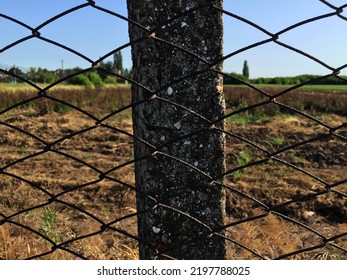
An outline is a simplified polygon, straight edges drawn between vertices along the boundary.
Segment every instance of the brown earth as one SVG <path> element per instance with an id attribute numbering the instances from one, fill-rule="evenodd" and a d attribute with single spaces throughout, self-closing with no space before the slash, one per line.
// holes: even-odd
<path id="1" fill-rule="evenodd" d="M 294 223 L 279 215 L 272 214 L 260 219 L 228 229 L 231 236 L 238 236 L 244 245 L 250 244 L 268 258 L 273 259 L 285 254 L 308 247 L 321 244 L 322 238 L 312 232 L 317 231 L 328 239 L 341 234 L 342 238 L 336 239 L 336 243 L 346 249 L 347 243 L 346 235 L 347 223 L 347 202 L 346 197 L 347 185 L 346 181 L 347 173 L 347 143 L 336 136 L 327 137 L 311 142 L 307 141 L 321 135 L 330 131 L 315 122 L 306 119 L 292 116 L 288 116 L 284 118 L 272 118 L 243 126 L 232 124 L 228 128 L 233 132 L 259 145 L 271 153 L 303 141 L 309 142 L 275 155 L 275 157 L 287 163 L 280 162 L 274 158 L 266 163 L 249 167 L 241 171 L 227 176 L 227 184 L 242 192 L 255 198 L 264 203 L 275 211 L 303 224 Z M 228 215 L 227 219 L 229 223 L 263 214 L 265 212 L 262 206 L 243 197 L 228 192 L 226 208 Z M 266 155 L 262 151 L 232 137 L 227 137 L 227 160 L 228 170 L 236 167 L 241 154 L 246 150 L 250 161 L 262 160 Z M 294 259 L 315 259 L 319 258 L 346 259 L 346 254 L 329 246 L 324 248 L 293 256 Z M 319 116 L 331 127 L 336 127 L 346 122 L 345 118 L 334 115 Z M 231 258 L 246 258 L 252 255 L 241 249 L 237 245 L 231 251 Z M 335 132 L 346 137 L 347 129 L 343 128 Z M 331 189 L 337 192 L 327 191 L 329 186 L 335 186 Z M 283 207 L 275 207 L 282 203 Z M 313 231 L 307 230 L 306 225 Z"/>
<path id="2" fill-rule="evenodd" d="M 27 108 L 13 110 L 1 116 L 0 135 L 0 188 L 0 212 L 2 216 L 10 217 L 11 221 L 0 226 L 0 259 L 22 259 L 50 252 L 52 245 L 34 232 L 26 230 L 25 225 L 58 243 L 72 239 L 76 240 L 49 254 L 38 257 L 42 259 L 76 259 L 67 251 L 72 250 L 89 259 L 138 259 L 137 242 L 132 236 L 137 236 L 135 199 L 133 165 L 132 138 L 119 130 L 110 129 L 107 125 L 132 133 L 130 112 L 124 112 L 108 119 L 101 125 L 95 126 L 95 122 L 81 113 L 71 111 L 61 114 L 53 112 L 38 115 Z M 347 127 L 335 131 L 336 135 L 319 139 L 276 154 L 266 162 L 229 173 L 225 178 L 227 198 L 226 205 L 226 223 L 231 225 L 227 230 L 229 259 L 253 259 L 258 257 L 236 244 L 240 243 L 266 258 L 272 258 L 317 245 L 316 249 L 289 257 L 296 259 L 347 259 L 346 253 L 337 247 L 347 248 L 347 182 L 337 183 L 346 179 L 347 145 L 339 135 L 347 138 Z M 226 156 L 227 170 L 266 158 L 267 152 L 271 154 L 296 143 L 329 133 L 328 129 L 314 121 L 295 115 L 252 121 L 244 125 L 229 118 L 226 122 L 226 130 L 235 136 L 226 135 Z M 325 113 L 317 117 L 333 128 L 347 122 L 345 117 Z M 328 241 L 333 244 L 322 248 L 322 235 L 326 238 L 337 237 Z M 263 217 L 243 223 L 234 222 L 268 213 Z M 264 206 L 244 195 L 254 197 L 273 211 L 267 213 Z M 244 138 L 259 146 L 262 150 L 237 138 Z M 42 152 L 47 143 L 54 143 L 49 150 Z M 102 225 L 109 224 L 114 230 L 104 229 Z M 35 135 L 38 139 L 23 133 L 23 131 Z M 49 204 L 49 198 L 56 201 Z M 236 194 L 236 190 L 245 195 Z M 299 221 L 294 222 L 285 217 Z"/>

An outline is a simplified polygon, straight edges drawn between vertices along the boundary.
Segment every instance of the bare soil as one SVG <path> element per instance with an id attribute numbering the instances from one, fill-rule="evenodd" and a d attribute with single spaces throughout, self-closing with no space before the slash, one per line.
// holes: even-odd
<path id="1" fill-rule="evenodd" d="M 2 217 L 10 217 L 10 221 L 0 226 L 0 259 L 24 259 L 43 254 L 39 259 L 75 259 L 79 257 L 69 253 L 69 249 L 88 259 L 138 259 L 136 235 L 137 234 L 136 207 L 135 203 L 133 154 L 132 149 L 133 139 L 119 130 L 132 133 L 131 112 L 124 112 L 108 119 L 102 125 L 95 126 L 95 121 L 78 112 L 70 111 L 61 114 L 54 112 L 38 114 L 29 108 L 12 110 L 1 116 L 0 137 L 0 212 Z M 235 171 L 225 176 L 226 193 L 226 224 L 231 224 L 227 229 L 229 259 L 257 259 L 256 255 L 236 244 L 241 244 L 266 258 L 272 259 L 300 250 L 304 252 L 287 257 L 294 259 L 347 259 L 346 253 L 337 247 L 347 248 L 347 182 L 337 183 L 347 179 L 347 143 L 337 136 L 333 135 L 292 148 L 274 155 L 270 160 Z M 273 153 L 291 145 L 329 133 L 328 129 L 313 121 L 296 115 L 282 116 L 251 122 L 246 125 L 230 120 L 226 120 L 226 130 L 235 136 L 226 135 L 226 158 L 227 170 L 267 158 L 267 152 Z M 318 118 L 334 128 L 346 122 L 346 117 L 330 114 L 319 114 Z M 75 239 L 49 254 L 53 245 L 36 233 L 46 236 L 57 243 Z M 347 128 L 343 127 L 334 133 L 347 137 Z M 259 146 L 264 150 L 255 147 L 238 138 L 244 138 Z M 54 143 L 49 150 L 42 151 L 47 143 Z M 307 251 L 303 249 L 317 246 L 314 250 Z M 107 223 L 113 230 L 103 228 Z M 333 245 L 320 246 L 327 241 Z M 244 219 L 251 219 L 243 223 L 236 222 Z M 251 218 L 267 214 L 257 220 Z M 38 233 L 32 232 L 24 227 L 29 227 Z M 264 205 L 272 209 L 268 213 Z M 112 130 L 107 125 L 117 128 Z M 252 196 L 253 200 L 244 195 Z M 106 177 L 100 175 L 106 173 Z"/>
<path id="2" fill-rule="evenodd" d="M 341 234 L 343 237 L 333 240 L 340 246 L 346 249 L 347 243 L 347 202 L 346 197 L 347 185 L 346 181 L 347 173 L 347 143 L 336 136 L 326 137 L 312 142 L 308 141 L 320 135 L 329 134 L 329 130 L 313 121 L 295 116 L 283 116 L 268 119 L 243 126 L 232 124 L 227 128 L 232 132 L 249 140 L 259 145 L 267 151 L 273 154 L 277 151 L 284 150 L 265 163 L 249 167 L 227 176 L 227 185 L 255 198 L 274 210 L 273 214 L 250 222 L 228 228 L 230 236 L 242 240 L 242 244 L 249 246 L 268 258 L 273 259 L 289 253 L 322 244 L 322 236 L 328 239 Z M 265 213 L 263 206 L 244 197 L 231 192 L 227 192 L 227 223 L 234 223 L 241 219 L 248 219 Z M 265 154 L 257 148 L 228 136 L 227 141 L 227 170 L 237 167 L 241 152 L 247 151 L 251 162 L 266 158 Z M 346 253 L 330 246 L 289 257 L 295 259 L 346 259 Z M 318 117 L 330 126 L 336 127 L 346 122 L 346 118 L 339 116 L 326 114 Z M 240 249 L 239 246 L 232 246 L 231 253 L 231 258 L 252 258 L 250 253 Z M 286 150 L 284 148 L 304 141 L 308 143 Z M 347 129 L 343 128 L 337 131 L 342 136 L 347 136 Z M 315 231 L 323 236 L 317 235 Z"/>

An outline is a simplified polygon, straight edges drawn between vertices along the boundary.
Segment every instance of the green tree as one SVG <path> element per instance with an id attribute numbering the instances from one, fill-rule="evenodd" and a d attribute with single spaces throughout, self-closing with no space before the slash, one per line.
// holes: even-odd
<path id="1" fill-rule="evenodd" d="M 34 80 L 34 82 L 42 83 L 46 84 L 47 83 L 49 84 L 54 82 L 58 79 L 57 78 L 56 74 L 52 71 L 50 71 L 46 69 L 38 68 L 37 71 L 37 75 Z"/>
<path id="2" fill-rule="evenodd" d="M 247 61 L 248 60 L 245 60 L 243 66 L 243 68 L 242 73 L 244 77 L 248 80 L 249 78 L 249 67 Z"/>
<path id="3" fill-rule="evenodd" d="M 123 74 L 124 71 L 123 66 L 123 59 L 121 51 L 114 53 L 114 64 L 113 62 L 114 69 L 117 74 Z"/>
<path id="4" fill-rule="evenodd" d="M 223 80 L 224 84 L 231 84 L 236 85 L 241 84 L 243 83 L 238 80 L 244 80 L 244 76 L 240 74 L 233 72 L 229 73 L 230 76 L 225 76 Z"/>
<path id="5" fill-rule="evenodd" d="M 113 63 L 110 61 L 105 62 L 101 61 L 99 64 L 99 67 L 100 69 L 98 70 L 97 71 L 98 75 L 100 76 L 102 80 L 105 80 L 109 74 L 114 72 L 113 67 Z M 101 69 L 102 69 L 104 70 L 99 70 Z"/>
<path id="6" fill-rule="evenodd" d="M 132 68 L 128 69 L 129 68 L 125 68 L 123 74 L 124 77 L 132 79 L 132 70 L 133 72 Z"/>
<path id="7" fill-rule="evenodd" d="M 27 74 L 27 78 L 31 81 L 35 81 L 37 74 L 37 69 L 34 67 L 30 67 L 30 68 Z"/>

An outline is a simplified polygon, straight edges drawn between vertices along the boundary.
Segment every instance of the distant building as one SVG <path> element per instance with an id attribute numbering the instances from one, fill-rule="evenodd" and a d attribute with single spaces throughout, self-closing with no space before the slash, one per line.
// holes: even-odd
<path id="1" fill-rule="evenodd" d="M 1 83 L 8 82 L 8 76 L 5 74 L 0 72 L 0 81 Z"/>

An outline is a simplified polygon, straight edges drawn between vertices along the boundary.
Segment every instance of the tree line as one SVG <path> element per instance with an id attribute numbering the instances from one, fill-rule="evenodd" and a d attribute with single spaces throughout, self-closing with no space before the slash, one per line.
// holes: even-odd
<path id="1" fill-rule="evenodd" d="M 127 80 L 112 74 L 113 73 L 126 78 L 132 78 L 132 69 L 123 68 L 123 58 L 121 52 L 118 52 L 113 55 L 113 61 L 100 62 L 95 72 L 90 72 L 77 75 L 70 78 L 65 81 L 66 84 L 87 86 L 90 87 L 100 87 L 106 84 L 112 84 L 123 83 Z M 14 76 L 2 76 L 0 81 L 12 83 L 22 81 L 15 76 L 21 77 L 34 83 L 39 83 L 50 84 L 64 77 L 72 75 L 84 69 L 78 67 L 67 69 L 49 70 L 42 68 L 30 67 L 28 71 L 24 71 L 18 67 L 14 66 L 7 71 Z"/>
<path id="2" fill-rule="evenodd" d="M 340 78 L 334 76 L 322 79 L 320 75 L 303 74 L 303 75 L 280 77 L 282 76 L 276 77 L 261 77 L 253 79 L 249 79 L 250 72 L 248 62 L 244 61 L 242 72 L 242 74 L 236 73 L 235 72 L 227 73 L 224 78 L 224 84 L 229 84 L 234 85 L 243 84 L 242 81 L 248 82 L 252 84 L 262 84 L 285 85 L 294 85 L 304 83 L 310 81 L 313 81 L 309 84 L 326 85 L 346 85 L 347 76 L 340 76 Z"/>
<path id="3" fill-rule="evenodd" d="M 346 85 L 347 76 L 341 76 L 341 78 L 335 77 L 324 78 L 322 79 L 320 75 L 313 75 L 307 74 L 290 77 L 261 77 L 253 79 L 249 79 L 241 74 L 236 73 L 232 72 L 227 74 L 229 75 L 224 77 L 224 84 L 237 85 L 241 85 L 243 81 L 253 84 L 259 84 L 282 85 L 294 85 L 304 83 L 310 81 L 310 84 L 323 85 Z"/>
<path id="4" fill-rule="evenodd" d="M 314 75 L 306 74 L 289 77 L 261 77 L 253 79 L 249 79 L 250 72 L 247 60 L 245 60 L 243 65 L 242 74 L 234 72 L 228 73 L 224 77 L 224 84 L 235 85 L 240 85 L 246 82 L 253 84 L 287 85 L 294 85 L 304 83 L 311 80 L 310 84 L 331 85 L 346 85 L 347 76 L 336 77 L 332 77 L 321 79 L 319 75 Z M 132 77 L 132 69 L 123 68 L 123 58 L 121 52 L 118 52 L 113 55 L 113 61 L 101 62 L 95 72 L 89 72 L 75 76 L 65 81 L 66 84 L 77 85 L 81 85 L 91 87 L 100 87 L 106 84 L 111 84 L 124 83 L 126 79 L 119 78 L 109 73 L 113 73 L 131 79 Z M 18 67 L 14 66 L 7 71 L 10 73 L 28 80 L 34 83 L 41 83 L 48 84 L 53 83 L 59 79 L 73 74 L 79 72 L 84 69 L 77 67 L 70 69 L 60 69 L 53 71 L 38 67 L 39 68 L 32 67 L 27 71 L 25 72 Z M 0 82 L 19 82 L 21 81 L 14 76 L 2 77 L 0 75 Z"/>

